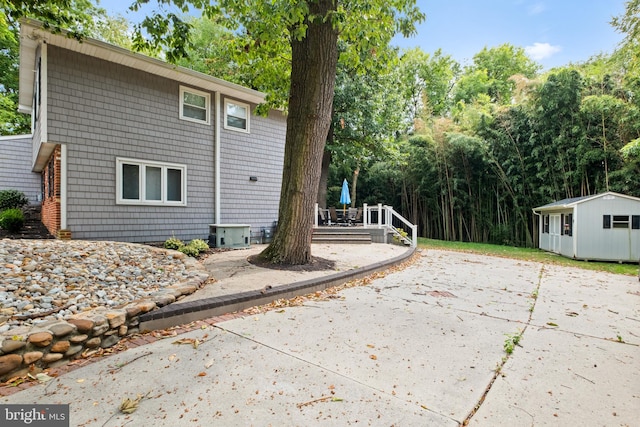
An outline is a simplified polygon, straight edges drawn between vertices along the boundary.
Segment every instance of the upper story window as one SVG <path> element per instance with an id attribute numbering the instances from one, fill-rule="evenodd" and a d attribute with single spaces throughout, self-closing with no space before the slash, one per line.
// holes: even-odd
<path id="1" fill-rule="evenodd" d="M 200 123 L 209 124 L 210 111 L 211 107 L 210 98 L 210 94 L 193 89 L 181 86 L 180 89 L 180 119 L 192 121 Z"/>
<path id="2" fill-rule="evenodd" d="M 225 100 L 224 126 L 227 129 L 245 132 L 249 133 L 249 125 L 250 109 L 249 105 L 235 101 Z"/>
<path id="3" fill-rule="evenodd" d="M 116 158 L 116 181 L 117 203 L 122 204 L 180 205 L 186 205 L 186 166 L 182 165 L 159 162 L 151 162 L 132 159 Z"/>

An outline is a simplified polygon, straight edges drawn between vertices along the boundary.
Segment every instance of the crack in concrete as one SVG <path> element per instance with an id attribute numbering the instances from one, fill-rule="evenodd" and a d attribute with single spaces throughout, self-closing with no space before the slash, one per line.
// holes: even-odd
<path id="1" fill-rule="evenodd" d="M 475 414 L 481 407 L 496 380 L 501 373 L 502 369 L 513 353 L 511 353 L 503 357 L 501 361 L 496 367 L 494 374 L 477 404 L 460 425 L 463 426 L 467 426 Z M 536 288 L 531 295 L 535 298 L 530 308 L 530 312 L 527 320 L 522 330 L 518 335 L 521 339 L 529 325 L 530 325 L 538 298 L 544 272 L 545 272 L 545 266 L 541 265 L 538 277 L 538 282 Z"/>

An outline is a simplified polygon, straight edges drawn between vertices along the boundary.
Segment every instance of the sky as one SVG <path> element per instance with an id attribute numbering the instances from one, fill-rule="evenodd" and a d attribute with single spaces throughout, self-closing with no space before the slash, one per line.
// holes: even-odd
<path id="1" fill-rule="evenodd" d="M 613 52 L 622 38 L 609 23 L 612 17 L 624 13 L 625 0 L 418 0 L 417 4 L 427 16 L 425 21 L 419 25 L 416 36 L 406 39 L 396 37 L 394 41 L 399 47 L 410 48 L 419 47 L 430 54 L 439 48 L 463 65 L 471 64 L 473 56 L 485 47 L 491 48 L 507 43 L 524 48 L 531 58 L 543 66 L 544 70 L 574 62 L 582 62 L 597 54 Z"/>
<path id="2" fill-rule="evenodd" d="M 471 64 L 473 56 L 485 47 L 491 48 L 507 43 L 524 48 L 531 58 L 541 64 L 544 70 L 574 62 L 582 62 L 599 53 L 612 53 L 623 36 L 616 32 L 609 23 L 612 17 L 623 14 L 625 0 L 417 0 L 417 5 L 427 17 L 418 27 L 416 35 L 408 39 L 395 37 L 393 43 L 402 48 L 418 47 L 430 54 L 439 48 L 463 65 Z M 127 12 L 128 0 L 101 0 L 99 4 L 111 14 L 120 13 L 131 21 L 137 21 L 136 15 Z"/>

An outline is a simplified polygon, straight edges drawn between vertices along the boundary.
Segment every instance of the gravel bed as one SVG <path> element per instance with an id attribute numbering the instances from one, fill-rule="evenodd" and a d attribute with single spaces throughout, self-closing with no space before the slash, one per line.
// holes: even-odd
<path id="1" fill-rule="evenodd" d="M 163 288 L 191 277 L 194 273 L 190 271 L 185 263 L 183 254 L 145 245 L 117 242 L 93 241 L 28 240 L 0 239 L 0 334 L 17 327 L 54 319 L 65 319 L 72 315 L 100 306 L 115 308 L 136 300 L 140 300 Z"/>

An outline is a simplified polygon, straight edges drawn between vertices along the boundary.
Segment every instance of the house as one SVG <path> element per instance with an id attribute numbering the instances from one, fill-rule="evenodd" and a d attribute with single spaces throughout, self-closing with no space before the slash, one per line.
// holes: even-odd
<path id="1" fill-rule="evenodd" d="M 280 111 L 270 111 L 266 117 L 255 115 L 256 106 L 264 101 L 263 93 L 92 39 L 77 40 L 46 31 L 38 21 L 26 20 L 21 24 L 20 47 L 19 111 L 32 115 L 33 126 L 29 169 L 40 175 L 42 191 L 42 220 L 51 233 L 61 238 L 139 242 L 163 241 L 172 236 L 185 240 L 208 237 L 210 224 L 250 224 L 253 231 L 272 226 L 277 219 L 282 175 L 287 117 Z"/>
<path id="2" fill-rule="evenodd" d="M 611 192 L 562 200 L 532 209 L 540 217 L 539 238 L 539 247 L 544 250 L 556 253 L 573 259 L 630 262 L 638 262 L 640 258 L 640 198 Z"/>
<path id="3" fill-rule="evenodd" d="M 18 135 L 14 136 L 0 136 L 0 190 L 17 190 L 25 194 L 28 199 L 30 204 L 39 204 L 41 197 L 41 182 L 40 175 L 31 171 L 31 147 L 32 135 Z"/>

